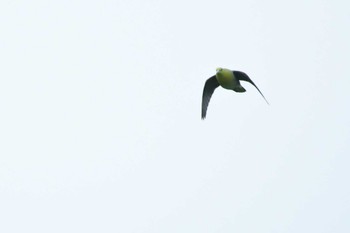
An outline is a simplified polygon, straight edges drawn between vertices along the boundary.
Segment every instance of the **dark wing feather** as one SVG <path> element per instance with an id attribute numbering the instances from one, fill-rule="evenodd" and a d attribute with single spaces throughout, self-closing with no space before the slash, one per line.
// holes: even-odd
<path id="1" fill-rule="evenodd" d="M 214 75 L 207 80 L 204 87 L 202 99 L 202 116 L 201 114 L 202 119 L 205 119 L 207 110 L 210 100 L 211 97 L 214 91 L 219 85 L 215 75 Z"/>
<path id="2" fill-rule="evenodd" d="M 267 103 L 268 104 L 269 104 L 268 102 L 262 93 L 252 80 L 250 79 L 248 75 L 243 72 L 239 71 L 233 71 L 234 76 L 239 80 L 245 81 L 251 83 L 259 92 L 260 93 Z"/>

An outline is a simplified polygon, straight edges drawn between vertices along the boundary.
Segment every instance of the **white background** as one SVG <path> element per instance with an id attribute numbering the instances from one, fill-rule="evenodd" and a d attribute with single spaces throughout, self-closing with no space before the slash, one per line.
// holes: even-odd
<path id="1" fill-rule="evenodd" d="M 112 1 L 93 1 L 1 0 L 0 8 L 0 232 L 8 233 L 17 232 L 53 233 L 57 232 L 180 233 L 210 232 L 271 233 L 350 232 L 350 189 L 349 184 L 350 128 L 349 95 L 350 75 L 350 5 L 348 1 L 309 0 L 305 1 L 187 1 L 134 0 Z M 205 80 L 213 75 L 218 66 L 246 72 L 258 86 L 271 105 L 267 105 L 255 88 L 248 83 L 241 83 L 248 91 L 244 94 L 217 88 L 210 103 L 206 121 L 200 118 L 201 97 Z"/>

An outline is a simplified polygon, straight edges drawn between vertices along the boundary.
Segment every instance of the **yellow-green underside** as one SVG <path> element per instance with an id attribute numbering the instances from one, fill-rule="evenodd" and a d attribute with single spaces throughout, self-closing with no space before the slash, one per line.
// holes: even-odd
<path id="1" fill-rule="evenodd" d="M 216 76 L 217 80 L 222 87 L 226 89 L 230 89 L 232 90 L 238 84 L 234 76 L 232 71 L 224 69 L 216 74 Z"/>

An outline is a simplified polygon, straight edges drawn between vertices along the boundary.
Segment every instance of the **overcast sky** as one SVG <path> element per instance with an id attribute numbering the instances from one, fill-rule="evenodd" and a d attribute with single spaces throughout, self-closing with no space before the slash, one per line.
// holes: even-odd
<path id="1" fill-rule="evenodd" d="M 350 1 L 311 0 L 283 1 L 272 0 L 212 1 L 111 0 L 93 1 L 1 0 L 0 8 L 0 233 L 78 233 L 110 232 L 116 233 L 230 233 L 234 232 L 247 233 L 337 233 L 350 232 L 350 144 L 350 26 Z M 206 120 L 201 120 L 201 97 L 205 80 L 213 75 L 217 66 L 247 72 L 271 104 L 267 105 L 255 88 L 248 83 L 242 83 L 248 92 L 237 93 L 219 88 L 215 91 L 209 106 Z"/>

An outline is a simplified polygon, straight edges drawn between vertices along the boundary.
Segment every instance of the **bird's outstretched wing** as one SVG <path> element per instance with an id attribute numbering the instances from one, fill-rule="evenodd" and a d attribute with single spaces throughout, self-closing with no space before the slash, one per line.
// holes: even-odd
<path id="1" fill-rule="evenodd" d="M 239 71 L 233 71 L 234 76 L 239 80 L 245 81 L 251 83 L 259 92 L 265 100 L 267 103 L 268 105 L 269 103 L 266 99 L 262 93 L 252 80 L 250 79 L 248 75 L 243 72 Z"/>
<path id="2" fill-rule="evenodd" d="M 202 119 L 205 119 L 207 110 L 210 100 L 211 97 L 214 91 L 219 85 L 215 75 L 214 75 L 207 80 L 204 87 L 202 99 L 202 116 L 201 114 Z"/>

